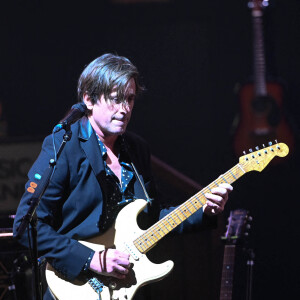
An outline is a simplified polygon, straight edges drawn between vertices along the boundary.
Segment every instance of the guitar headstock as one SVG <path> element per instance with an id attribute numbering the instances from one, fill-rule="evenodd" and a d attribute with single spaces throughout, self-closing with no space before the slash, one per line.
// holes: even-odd
<path id="1" fill-rule="evenodd" d="M 252 149 L 249 149 L 250 153 L 243 156 L 239 158 L 239 164 L 244 171 L 246 172 L 253 171 L 257 171 L 261 172 L 269 163 L 275 156 L 284 157 L 289 153 L 289 149 L 287 145 L 283 143 L 277 143 L 273 145 L 270 141 L 268 148 L 263 145 L 265 147 L 261 149 L 260 150 L 257 146 L 255 151 L 253 153 Z"/>
<path id="2" fill-rule="evenodd" d="M 250 228 L 249 221 L 253 221 L 251 215 L 250 217 L 248 211 L 244 209 L 235 209 L 237 210 L 230 211 L 230 215 L 228 219 L 228 222 L 227 229 L 222 239 L 227 241 L 227 243 L 235 244 L 238 240 L 248 235 L 247 229 L 249 229 Z"/>
<path id="3" fill-rule="evenodd" d="M 269 1 L 267 0 L 251 0 L 248 2 L 248 6 L 252 11 L 255 17 L 257 12 L 259 17 L 260 16 L 262 12 L 263 9 L 269 5 Z"/>
<path id="4" fill-rule="evenodd" d="M 269 0 L 249 0 L 248 5 L 248 7 L 254 10 L 261 10 L 263 8 L 268 6 L 269 4 Z"/>

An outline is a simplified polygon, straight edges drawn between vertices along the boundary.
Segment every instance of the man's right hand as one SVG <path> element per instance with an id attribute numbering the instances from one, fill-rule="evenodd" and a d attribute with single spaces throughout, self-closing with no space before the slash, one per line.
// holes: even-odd
<path id="1" fill-rule="evenodd" d="M 129 271 L 128 270 L 130 266 L 129 255 L 115 249 L 107 249 L 101 252 L 95 252 L 90 264 L 90 270 L 102 275 L 115 277 L 119 279 L 124 279 Z"/>

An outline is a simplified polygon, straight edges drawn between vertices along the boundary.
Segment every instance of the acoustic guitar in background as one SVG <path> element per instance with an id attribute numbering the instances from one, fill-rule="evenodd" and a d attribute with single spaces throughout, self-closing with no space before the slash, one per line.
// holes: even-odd
<path id="1" fill-rule="evenodd" d="M 254 78 L 253 83 L 249 83 L 242 86 L 238 92 L 239 102 L 239 115 L 238 122 L 235 122 L 234 150 L 237 156 L 240 156 L 243 151 L 252 148 L 253 145 L 261 145 L 267 141 L 277 140 L 285 143 L 289 145 L 291 151 L 293 151 L 294 145 L 294 136 L 285 116 L 283 102 L 284 94 L 284 90 L 282 85 L 275 81 L 270 82 L 266 80 L 266 74 L 264 46 L 263 31 L 263 9 L 268 5 L 268 1 L 256 0 L 251 0 L 248 4 L 252 14 L 253 32 L 253 44 Z"/>

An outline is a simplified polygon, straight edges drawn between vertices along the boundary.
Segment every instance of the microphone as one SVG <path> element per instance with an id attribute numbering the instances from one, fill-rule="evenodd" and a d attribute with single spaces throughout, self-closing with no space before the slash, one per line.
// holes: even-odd
<path id="1" fill-rule="evenodd" d="M 78 120 L 84 115 L 87 109 L 86 105 L 82 102 L 80 103 L 78 103 L 72 106 L 70 110 L 62 120 L 54 127 L 53 132 L 54 133 L 58 132 L 63 129 L 65 129 Z"/>

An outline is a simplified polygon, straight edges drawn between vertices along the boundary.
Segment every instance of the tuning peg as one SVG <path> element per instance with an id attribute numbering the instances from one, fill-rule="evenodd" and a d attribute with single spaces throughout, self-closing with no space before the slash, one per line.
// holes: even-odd
<path id="1" fill-rule="evenodd" d="M 249 225 L 248 223 L 246 226 L 247 229 L 250 229 L 251 227 L 250 223 Z"/>
<path id="2" fill-rule="evenodd" d="M 248 3 L 248 7 L 251 8 L 255 7 L 254 6 L 254 5 L 250 0 Z"/>
<path id="3" fill-rule="evenodd" d="M 249 151 L 250 153 L 253 152 L 252 148 L 250 148 Z"/>
<path id="4" fill-rule="evenodd" d="M 245 232 L 244 235 L 247 236 L 250 234 L 247 232 Z"/>
<path id="5" fill-rule="evenodd" d="M 257 146 L 254 148 L 257 150 L 259 150 L 259 147 Z"/>
<path id="6" fill-rule="evenodd" d="M 278 142 L 276 138 L 275 141 L 276 145 Z"/>
<path id="7" fill-rule="evenodd" d="M 246 151 L 243 151 L 243 154 L 246 155 Z"/>
<path id="8" fill-rule="evenodd" d="M 272 144 L 271 140 L 268 144 L 270 147 Z"/>
<path id="9" fill-rule="evenodd" d="M 263 148 L 265 148 L 265 144 L 261 144 L 263 145 Z"/>
<path id="10" fill-rule="evenodd" d="M 270 4 L 269 3 L 268 0 L 263 0 L 262 3 L 263 6 L 266 7 Z"/>
<path id="11" fill-rule="evenodd" d="M 251 216 L 248 216 L 247 220 L 251 222 L 253 219 Z"/>

